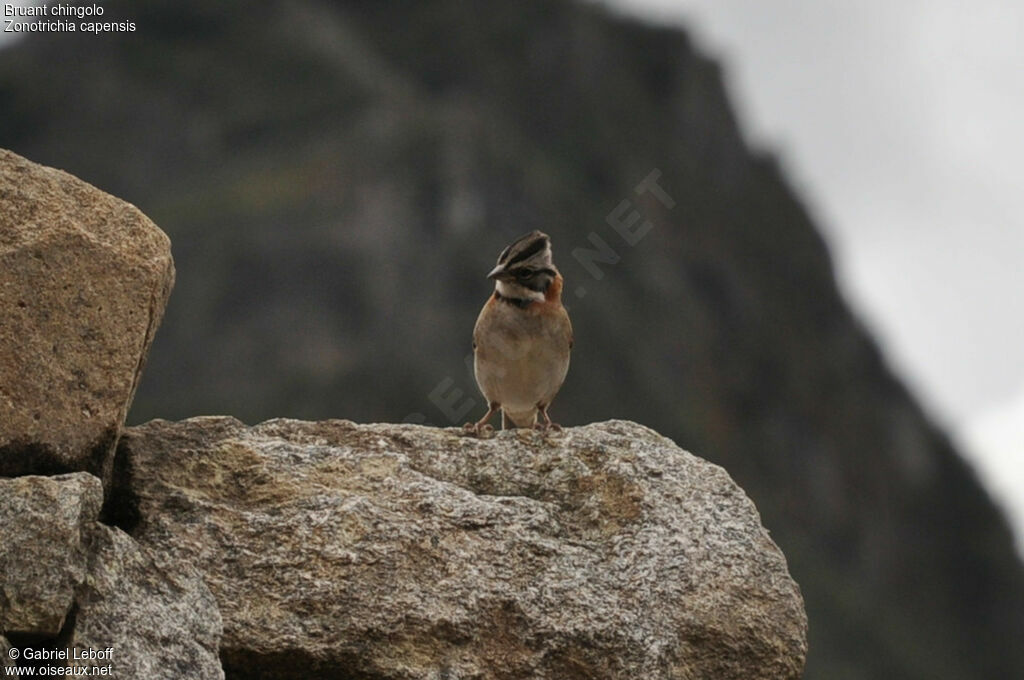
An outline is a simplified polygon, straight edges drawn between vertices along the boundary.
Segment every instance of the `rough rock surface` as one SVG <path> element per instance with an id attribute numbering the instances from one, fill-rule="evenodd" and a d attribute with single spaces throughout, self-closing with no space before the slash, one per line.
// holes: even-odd
<path id="1" fill-rule="evenodd" d="M 218 655 L 221 632 L 221 621 L 214 598 L 197 573 L 185 564 L 172 572 L 158 568 L 151 557 L 122 531 L 94 523 L 88 530 L 90 553 L 88 574 L 77 600 L 77 615 L 69 645 L 80 650 L 113 650 L 112 660 L 81 661 L 76 664 L 85 667 L 111 665 L 115 677 L 178 680 L 213 680 L 224 677 Z"/>
<path id="2" fill-rule="evenodd" d="M 788 575 L 785 559 L 762 527 L 755 507 L 722 469 L 693 456 L 650 430 L 622 420 L 596 424 L 545 437 L 532 432 L 505 432 L 488 441 L 464 437 L 455 431 L 408 425 L 356 425 L 346 421 L 309 422 L 272 420 L 251 428 L 231 418 L 204 417 L 178 422 L 157 421 L 126 430 L 119 447 L 114 490 L 126 502 L 117 514 L 138 540 L 170 565 L 196 564 L 216 597 L 225 623 L 221 655 L 228 678 L 511 679 L 779 679 L 800 677 L 806 652 L 806 620 L 798 587 Z"/>
<path id="3" fill-rule="evenodd" d="M 104 494 L 99 479 L 84 472 L 51 477 L 30 476 L 0 480 L 0 636 L 0 647 L 7 643 L 16 647 L 71 646 L 81 650 L 113 648 L 113 659 L 83 662 L 79 665 L 111 666 L 111 678 L 214 679 L 223 677 L 218 655 L 221 627 L 215 600 L 196 572 L 186 565 L 177 565 L 172 573 L 158 567 L 148 553 L 122 531 L 97 522 Z"/>
<path id="4" fill-rule="evenodd" d="M 0 479 L 0 615 L 0 633 L 9 631 L 54 636 L 61 630 L 66 616 L 72 606 L 77 588 L 85 578 L 88 560 L 83 529 L 96 519 L 103 501 L 103 492 L 99 479 L 85 472 L 53 477 L 32 476 L 13 479 Z"/>
<path id="5" fill-rule="evenodd" d="M 103 192 L 66 173 L 35 164 L 8 151 L 0 150 L 0 429 L 0 475 L 47 474 L 84 470 L 104 478 L 149 347 L 173 284 L 174 272 L 168 237 L 133 206 Z"/>
<path id="6" fill-rule="evenodd" d="M 18 676 L 14 674 L 13 670 L 15 667 L 15 661 L 10 658 L 9 651 L 11 647 L 10 643 L 4 636 L 0 635 L 0 669 L 4 669 L 4 678 L 13 678 L 17 680 Z"/>

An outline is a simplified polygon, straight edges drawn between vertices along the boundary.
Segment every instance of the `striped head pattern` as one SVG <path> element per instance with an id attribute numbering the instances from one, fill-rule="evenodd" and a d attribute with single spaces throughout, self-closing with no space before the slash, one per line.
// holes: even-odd
<path id="1" fill-rule="evenodd" d="M 550 237 L 542 232 L 535 230 L 518 239 L 504 249 L 499 256 L 497 264 L 487 277 L 495 281 L 498 295 L 511 300 L 528 301 L 543 301 L 547 290 L 558 274 L 552 260 L 552 253 Z"/>

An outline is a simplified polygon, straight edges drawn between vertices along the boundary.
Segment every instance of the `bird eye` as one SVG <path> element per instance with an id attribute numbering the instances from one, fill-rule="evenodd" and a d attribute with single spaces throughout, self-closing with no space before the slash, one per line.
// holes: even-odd
<path id="1" fill-rule="evenodd" d="M 520 269 L 516 271 L 516 275 L 518 279 L 528 279 L 534 274 L 534 270 L 530 269 Z"/>

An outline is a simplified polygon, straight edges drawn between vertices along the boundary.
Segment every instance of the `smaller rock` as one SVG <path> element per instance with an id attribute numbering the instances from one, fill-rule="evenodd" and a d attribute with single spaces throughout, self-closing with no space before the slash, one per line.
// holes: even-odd
<path id="1" fill-rule="evenodd" d="M 221 618 L 212 594 L 194 569 L 183 563 L 168 571 L 155 562 L 153 556 L 122 531 L 97 522 L 104 494 L 99 478 L 82 472 L 52 477 L 32 476 L 0 480 L 0 636 L 0 651 L 9 662 L 10 638 L 33 641 L 33 647 L 66 645 L 81 652 L 111 649 L 111 657 L 71 661 L 74 666 L 110 666 L 107 676 L 130 679 L 218 680 L 224 678 L 218 652 L 221 635 Z M 63 661 L 49 663 L 54 669 Z"/>
<path id="2" fill-rule="evenodd" d="M 32 476 L 0 480 L 0 595 L 0 631 L 55 636 L 61 629 L 74 601 L 76 589 L 85 578 L 88 561 L 82 533 L 83 525 L 96 519 L 104 498 L 100 479 L 86 473 L 74 473 L 52 477 Z"/>
<path id="3" fill-rule="evenodd" d="M 15 665 L 14 661 L 10 657 L 10 653 L 11 646 L 8 640 L 0 634 L 0 666 L 4 671 L 4 678 L 13 678 L 16 680 L 19 676 L 13 672 Z"/>
<path id="4" fill-rule="evenodd" d="M 81 659 L 73 665 L 86 668 L 110 666 L 114 677 L 124 678 L 217 680 L 224 677 L 218 655 L 222 627 L 221 618 L 212 594 L 194 570 L 187 569 L 173 575 L 163 570 L 124 532 L 95 523 L 87 532 L 90 551 L 89 569 L 78 600 L 79 607 L 70 645 L 80 653 L 93 649 L 103 655 L 110 649 L 110 658 Z"/>

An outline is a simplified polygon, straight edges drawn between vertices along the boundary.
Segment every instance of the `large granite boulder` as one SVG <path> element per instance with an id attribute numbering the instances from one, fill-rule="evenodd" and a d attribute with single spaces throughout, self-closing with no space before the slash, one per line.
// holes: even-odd
<path id="1" fill-rule="evenodd" d="M 0 476 L 89 471 L 105 479 L 117 438 L 132 399 L 149 348 L 173 284 L 174 272 L 168 237 L 133 206 L 103 192 L 66 173 L 32 163 L 11 152 L 0 149 Z"/>
<path id="2" fill-rule="evenodd" d="M 646 427 L 614 420 L 544 436 L 531 432 L 504 432 L 483 441 L 455 431 L 409 425 L 356 425 L 348 421 L 304 422 L 276 419 L 251 428 L 231 418 L 207 417 L 178 422 L 156 421 L 126 430 L 119 447 L 113 491 L 120 504 L 115 515 L 171 572 L 195 564 L 218 601 L 225 628 L 220 654 L 228 678 L 513 679 L 783 679 L 801 676 L 806 650 L 806 619 L 799 590 L 788 574 L 785 559 L 762 526 L 755 507 L 723 469 L 691 455 Z"/>

